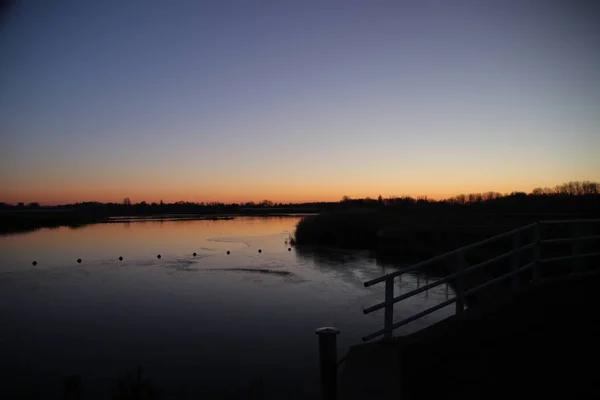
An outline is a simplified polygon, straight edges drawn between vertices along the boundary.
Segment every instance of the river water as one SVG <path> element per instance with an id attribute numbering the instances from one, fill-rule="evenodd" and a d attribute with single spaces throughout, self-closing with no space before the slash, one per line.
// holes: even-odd
<path id="1" fill-rule="evenodd" d="M 365 289 L 362 282 L 394 270 L 396 266 L 382 266 L 368 252 L 318 251 L 296 248 L 286 243 L 300 217 L 240 217 L 232 220 L 156 221 L 105 223 L 76 228 L 41 229 L 33 232 L 0 236 L 0 376 L 3 393 L 42 394 L 41 399 L 62 395 L 61 379 L 74 374 L 82 376 L 85 398 L 104 398 L 115 392 L 117 378 L 141 366 L 143 379 L 152 379 L 152 385 L 162 390 L 163 398 L 193 398 L 197 394 L 239 395 L 250 390 L 263 390 L 276 396 L 309 398 L 318 391 L 318 358 L 315 328 L 333 325 L 341 330 L 338 340 L 338 354 L 341 359 L 350 345 L 360 343 L 361 337 L 383 327 L 383 312 L 363 316 L 362 309 L 383 300 L 383 284 Z M 399 320 L 446 299 L 446 288 L 440 287 L 396 304 L 395 319 Z M 407 326 L 397 334 L 403 334 L 429 324 L 453 312 L 446 308 Z M 396 295 L 423 285 L 423 277 L 403 276 L 396 286 Z"/>

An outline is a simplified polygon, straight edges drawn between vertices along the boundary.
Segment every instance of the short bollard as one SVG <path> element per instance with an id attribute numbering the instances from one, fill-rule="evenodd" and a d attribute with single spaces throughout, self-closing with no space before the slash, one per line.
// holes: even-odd
<path id="1" fill-rule="evenodd" d="M 336 327 L 323 327 L 316 329 L 315 333 L 319 336 L 319 360 L 320 368 L 321 390 L 321 400 L 335 400 L 337 395 L 337 352 L 336 337 L 340 332 Z"/>

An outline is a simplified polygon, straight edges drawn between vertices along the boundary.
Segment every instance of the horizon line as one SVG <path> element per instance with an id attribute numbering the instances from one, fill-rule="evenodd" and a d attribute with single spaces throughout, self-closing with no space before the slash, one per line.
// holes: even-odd
<path id="1" fill-rule="evenodd" d="M 582 180 L 580 181 L 570 181 L 550 187 L 535 187 L 529 191 L 515 190 L 508 192 L 501 192 L 492 190 L 466 193 L 464 192 L 448 196 L 414 195 L 384 195 L 358 197 L 345 195 L 341 196 L 339 200 L 321 200 L 299 201 L 272 201 L 268 198 L 264 198 L 258 201 L 253 200 L 238 202 L 208 201 L 197 201 L 181 200 L 170 202 L 164 202 L 163 200 L 155 201 L 142 200 L 136 203 L 130 201 L 130 197 L 125 196 L 119 201 L 104 201 L 92 200 L 69 202 L 43 202 L 39 201 L 19 202 L 8 202 L 0 201 L 0 204 L 14 206 L 36 204 L 40 206 L 55 207 L 81 204 L 86 203 L 115 204 L 123 204 L 127 198 L 131 204 L 140 204 L 144 203 L 149 204 L 174 204 L 178 203 L 199 204 L 245 205 L 251 203 L 258 205 L 265 202 L 282 205 L 292 205 L 322 203 L 337 203 L 341 202 L 345 199 L 354 200 L 365 200 L 369 199 L 376 200 L 380 197 L 383 199 L 392 199 L 409 198 L 417 200 L 422 199 L 437 201 L 449 200 L 461 196 L 492 194 L 503 197 L 509 196 L 518 193 L 533 194 L 538 189 L 547 194 L 551 193 L 550 191 L 569 188 L 581 187 L 585 184 L 589 184 L 594 185 L 600 192 L 600 181 Z"/>

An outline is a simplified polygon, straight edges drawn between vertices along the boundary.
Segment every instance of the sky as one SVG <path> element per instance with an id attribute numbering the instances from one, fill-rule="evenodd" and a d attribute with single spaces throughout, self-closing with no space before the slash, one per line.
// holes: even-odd
<path id="1" fill-rule="evenodd" d="M 198 201 L 246 202 L 267 199 L 278 202 L 333 201 L 349 197 L 406 195 L 439 198 L 467 192 L 529 190 L 573 180 L 600 180 L 600 8 L 581 1 L 304 1 L 201 1 L 183 0 L 29 1 L 19 2 L 0 19 L 0 201 L 51 204 L 91 201 Z"/>

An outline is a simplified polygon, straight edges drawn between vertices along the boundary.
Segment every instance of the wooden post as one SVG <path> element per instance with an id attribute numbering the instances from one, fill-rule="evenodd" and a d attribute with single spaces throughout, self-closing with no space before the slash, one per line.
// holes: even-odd
<path id="1" fill-rule="evenodd" d="M 538 222 L 534 228 L 534 242 L 533 255 L 532 278 L 532 283 L 535 285 L 539 284 L 540 278 L 540 270 L 541 244 L 541 240 L 540 223 Z"/>
<path id="2" fill-rule="evenodd" d="M 319 336 L 319 360 L 320 368 L 321 390 L 321 400 L 336 400 L 337 394 L 337 349 L 336 338 L 340 331 L 334 327 L 324 327 L 316 329 L 315 333 Z"/>
<path id="3" fill-rule="evenodd" d="M 513 236 L 512 249 L 512 264 L 511 268 L 514 275 L 512 276 L 511 283 L 512 290 L 517 290 L 519 285 L 519 277 L 516 273 L 520 266 L 520 232 L 516 232 Z"/>
<path id="4" fill-rule="evenodd" d="M 385 304 L 386 302 L 384 313 L 384 328 L 387 330 L 384 334 L 384 339 L 391 339 L 393 335 L 392 329 L 393 321 L 393 307 L 394 307 L 392 302 L 394 297 L 394 278 L 387 278 L 385 282 Z"/>
<path id="5" fill-rule="evenodd" d="M 578 222 L 574 222 L 572 226 L 572 233 L 573 237 L 572 246 L 572 269 L 574 274 L 578 275 L 582 272 L 580 267 L 581 263 L 579 258 L 580 250 L 580 225 Z"/>
<path id="6" fill-rule="evenodd" d="M 456 299 L 456 308 L 455 312 L 457 316 L 462 316 L 464 309 L 464 295 L 465 287 L 464 283 L 465 277 L 462 273 L 466 267 L 466 263 L 464 251 L 460 251 L 457 256 L 457 271 L 458 275 L 455 281 L 456 283 L 455 287 Z"/>

